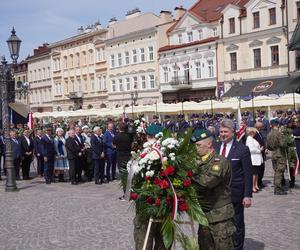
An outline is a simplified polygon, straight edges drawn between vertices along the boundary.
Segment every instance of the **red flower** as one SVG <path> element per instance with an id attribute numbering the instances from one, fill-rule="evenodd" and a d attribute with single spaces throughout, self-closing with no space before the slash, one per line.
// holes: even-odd
<path id="1" fill-rule="evenodd" d="M 130 196 L 130 200 L 136 200 L 138 198 L 138 194 L 134 192 L 131 192 Z"/>
<path id="2" fill-rule="evenodd" d="M 160 179 L 156 177 L 155 177 L 153 182 L 155 185 L 159 185 L 160 181 Z"/>
<path id="3" fill-rule="evenodd" d="M 155 206 L 160 206 L 161 202 L 161 201 L 158 197 L 155 201 Z"/>
<path id="4" fill-rule="evenodd" d="M 152 204 L 155 202 L 154 198 L 150 197 L 147 198 L 147 203 Z"/>
<path id="5" fill-rule="evenodd" d="M 170 205 L 172 204 L 172 197 L 168 196 L 167 195 L 166 202 L 169 206 Z"/>
<path id="6" fill-rule="evenodd" d="M 150 180 L 152 178 L 150 176 L 146 176 L 145 178 L 146 180 Z"/>
<path id="7" fill-rule="evenodd" d="M 166 172 L 164 171 L 163 170 L 160 174 L 161 177 L 165 177 L 166 176 Z"/>
<path id="8" fill-rule="evenodd" d="M 139 157 L 143 158 L 148 154 L 145 152 L 139 155 L 141 156 Z"/>
<path id="9" fill-rule="evenodd" d="M 192 170 L 189 170 L 186 175 L 188 177 L 192 177 L 193 173 Z"/>
<path id="10" fill-rule="evenodd" d="M 164 180 L 160 180 L 160 181 L 159 185 L 161 189 L 165 189 L 169 187 L 169 185 L 168 181 Z"/>
<path id="11" fill-rule="evenodd" d="M 182 211 L 187 211 L 189 208 L 188 204 L 184 202 L 180 204 L 179 205 L 179 210 Z"/>
<path id="12" fill-rule="evenodd" d="M 165 174 L 168 175 L 173 175 L 175 172 L 175 168 L 174 167 L 170 165 L 170 166 L 167 167 L 165 171 Z"/>
<path id="13" fill-rule="evenodd" d="M 191 185 L 191 181 L 188 177 L 184 182 L 183 184 L 185 187 L 189 187 Z"/>

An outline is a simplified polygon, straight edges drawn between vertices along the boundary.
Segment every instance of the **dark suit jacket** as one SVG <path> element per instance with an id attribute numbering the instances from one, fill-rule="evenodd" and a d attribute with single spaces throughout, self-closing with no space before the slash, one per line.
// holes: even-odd
<path id="1" fill-rule="evenodd" d="M 67 157 L 70 160 L 74 160 L 79 158 L 79 154 L 81 151 L 81 147 L 75 138 L 69 137 L 66 139 L 66 143 Z"/>
<path id="2" fill-rule="evenodd" d="M 42 144 L 41 139 L 37 136 L 36 136 L 33 141 L 34 149 L 34 153 L 37 157 L 37 154 L 41 154 L 39 155 L 42 156 Z"/>
<path id="3" fill-rule="evenodd" d="M 96 159 L 100 159 L 100 157 L 102 153 L 103 151 L 104 153 L 104 147 L 103 138 L 100 137 L 100 138 L 94 135 L 92 135 L 91 140 L 92 154 L 92 158 L 96 160 Z"/>
<path id="4" fill-rule="evenodd" d="M 28 145 L 28 143 L 24 136 L 21 136 L 19 140 L 21 147 L 22 151 L 22 155 L 25 157 L 31 158 L 32 157 L 32 153 L 30 156 L 25 154 L 26 153 L 30 152 L 33 153 L 33 149 L 34 147 L 33 142 L 29 137 L 30 145 Z"/>
<path id="5" fill-rule="evenodd" d="M 13 155 L 13 159 L 17 159 L 22 157 L 22 150 L 20 142 L 19 143 L 19 140 L 17 144 L 14 140 L 10 139 L 11 141 L 12 151 Z"/>
<path id="6" fill-rule="evenodd" d="M 248 198 L 252 197 L 252 187 L 253 183 L 252 178 L 252 165 L 250 152 L 248 148 L 244 145 L 234 140 L 231 148 L 229 153 L 227 157 L 231 162 L 232 171 L 231 192 L 232 202 L 237 203 L 241 202 L 243 198 L 248 197 Z M 216 153 L 220 153 L 221 142 L 216 146 Z"/>
<path id="7" fill-rule="evenodd" d="M 254 138 L 260 145 L 260 146 L 265 148 L 265 138 L 264 138 L 262 133 L 258 132 L 257 132 L 254 137 Z M 262 152 L 263 159 L 265 160 L 266 157 L 265 150 Z"/>
<path id="8" fill-rule="evenodd" d="M 50 160 L 54 160 L 55 156 L 55 150 L 54 141 L 52 138 L 51 140 L 47 137 L 49 136 L 44 135 L 41 139 L 41 141 L 42 147 L 41 145 L 42 153 L 43 157 L 47 157 Z"/>
<path id="9" fill-rule="evenodd" d="M 5 155 L 5 147 L 4 140 L 3 136 L 0 136 L 0 156 L 3 155 Z"/>

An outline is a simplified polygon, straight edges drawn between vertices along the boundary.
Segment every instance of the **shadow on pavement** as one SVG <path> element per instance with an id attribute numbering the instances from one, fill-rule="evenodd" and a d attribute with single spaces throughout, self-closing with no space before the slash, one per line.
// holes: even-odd
<path id="1" fill-rule="evenodd" d="M 265 246 L 263 242 L 261 242 L 254 240 L 250 238 L 246 238 L 245 241 L 244 246 L 244 250 L 263 250 Z"/>

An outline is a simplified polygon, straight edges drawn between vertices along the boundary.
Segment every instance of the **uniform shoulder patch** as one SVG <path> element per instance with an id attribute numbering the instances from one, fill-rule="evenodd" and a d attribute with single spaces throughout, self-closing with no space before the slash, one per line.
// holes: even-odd
<path id="1" fill-rule="evenodd" d="M 220 166 L 218 165 L 213 165 L 212 168 L 213 171 L 219 172 L 220 170 Z"/>

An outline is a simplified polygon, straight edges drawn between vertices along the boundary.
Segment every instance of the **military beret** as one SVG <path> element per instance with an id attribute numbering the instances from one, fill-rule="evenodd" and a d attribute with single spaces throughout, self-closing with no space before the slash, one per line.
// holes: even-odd
<path id="1" fill-rule="evenodd" d="M 199 118 L 199 114 L 194 114 L 195 119 L 196 118 Z"/>
<path id="2" fill-rule="evenodd" d="M 279 125 L 279 120 L 277 119 L 272 119 L 270 122 L 270 123 L 273 127 L 273 125 L 276 125 L 274 126 Z"/>
<path id="3" fill-rule="evenodd" d="M 165 115 L 164 117 L 165 119 L 169 119 L 170 117 L 170 115 Z"/>
<path id="4" fill-rule="evenodd" d="M 180 114 L 176 117 L 179 118 L 184 118 L 184 115 L 182 114 Z"/>
<path id="5" fill-rule="evenodd" d="M 153 125 L 148 126 L 146 130 L 146 134 L 149 135 L 154 136 L 159 133 L 163 131 L 163 127 L 155 124 L 151 124 Z"/>
<path id="6" fill-rule="evenodd" d="M 191 118 L 195 118 L 195 114 L 193 114 L 189 117 Z"/>
<path id="7" fill-rule="evenodd" d="M 208 138 L 212 136 L 211 132 L 208 130 L 200 130 L 198 129 L 194 131 L 191 138 L 191 142 L 194 143 L 200 141 L 201 141 Z"/>
<path id="8" fill-rule="evenodd" d="M 157 115 L 153 115 L 153 119 L 158 119 L 159 117 Z"/>

